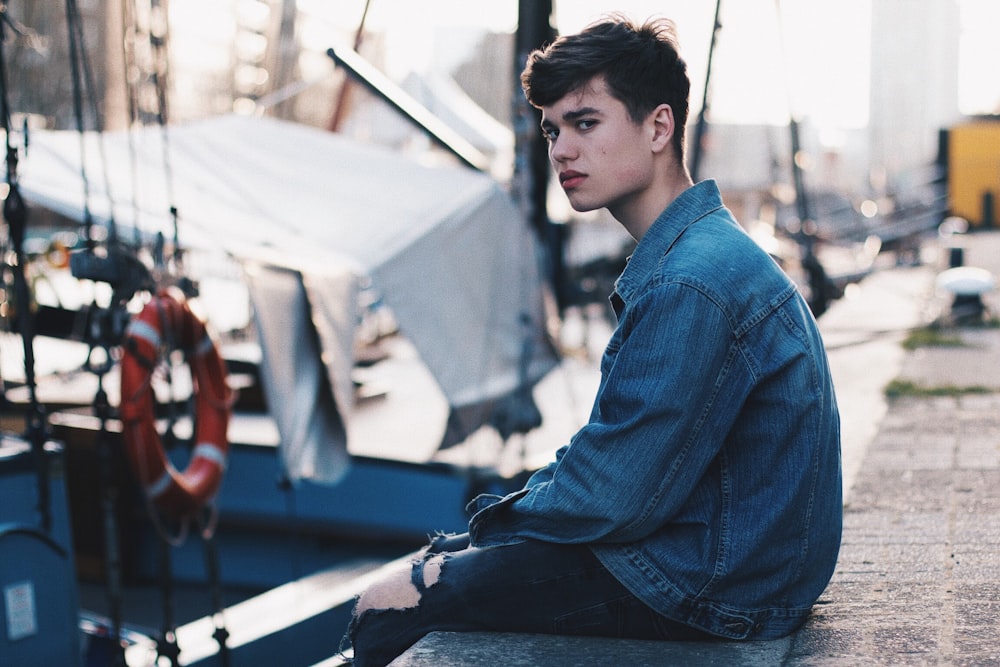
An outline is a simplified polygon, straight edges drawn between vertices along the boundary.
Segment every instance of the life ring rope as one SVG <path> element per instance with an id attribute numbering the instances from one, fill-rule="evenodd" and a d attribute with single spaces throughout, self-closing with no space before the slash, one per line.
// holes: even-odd
<path id="1" fill-rule="evenodd" d="M 215 499 L 226 469 L 229 446 L 227 432 L 234 395 L 227 382 L 225 365 L 204 325 L 183 301 L 163 291 L 154 297 L 127 326 L 121 362 L 121 401 L 120 408 L 127 458 L 149 502 L 173 518 L 182 519 L 190 518 Z M 193 440 L 195 444 L 185 471 L 178 471 L 168 458 L 156 426 L 155 401 L 152 379 L 159 363 L 174 350 L 181 350 L 190 368 L 195 407 Z"/>

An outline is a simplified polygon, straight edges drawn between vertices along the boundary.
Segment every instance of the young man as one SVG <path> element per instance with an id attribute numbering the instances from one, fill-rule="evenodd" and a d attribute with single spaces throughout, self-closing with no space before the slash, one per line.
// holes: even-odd
<path id="1" fill-rule="evenodd" d="M 601 362 L 601 381 L 589 421 L 523 489 L 504 498 L 482 496 L 473 501 L 468 535 L 439 537 L 406 570 L 369 589 L 359 600 L 349 633 L 358 667 L 385 664 L 433 630 L 530 632 L 680 640 L 778 638 L 798 629 L 830 579 L 840 545 L 842 510 L 838 413 L 824 347 L 814 319 L 793 283 L 744 232 L 724 206 L 714 181 L 693 184 L 684 164 L 684 127 L 688 111 L 689 80 L 669 21 L 638 25 L 613 17 L 531 55 L 522 77 L 525 94 L 541 111 L 552 164 L 573 207 L 580 212 L 606 207 L 639 243 L 611 296 L 619 321 Z"/>

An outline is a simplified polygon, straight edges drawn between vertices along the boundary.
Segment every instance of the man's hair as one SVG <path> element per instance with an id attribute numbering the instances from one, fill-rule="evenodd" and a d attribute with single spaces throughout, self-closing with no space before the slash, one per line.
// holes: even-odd
<path id="1" fill-rule="evenodd" d="M 685 125 L 687 120 L 690 85 L 686 64 L 680 56 L 674 23 L 667 19 L 653 19 L 639 26 L 622 15 L 611 15 L 573 35 L 559 37 L 548 46 L 530 54 L 521 77 L 522 88 L 529 102 L 539 108 L 556 103 L 566 95 L 578 90 L 596 76 L 603 75 L 611 95 L 623 103 L 633 121 L 639 123 L 658 105 L 665 103 L 671 105 L 676 125 L 673 141 L 677 158 L 683 161 Z"/>

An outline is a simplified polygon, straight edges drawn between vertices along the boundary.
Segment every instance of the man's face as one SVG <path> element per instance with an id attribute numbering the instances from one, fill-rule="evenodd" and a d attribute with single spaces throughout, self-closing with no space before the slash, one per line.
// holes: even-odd
<path id="1" fill-rule="evenodd" d="M 586 85 L 568 94 L 554 104 L 542 108 L 542 129 L 549 143 L 549 157 L 572 207 L 581 212 L 607 207 L 612 213 L 636 203 L 649 186 L 652 176 L 652 155 L 650 149 L 650 131 L 645 124 L 637 124 L 632 121 L 624 104 L 609 93 L 603 77 L 595 77 Z"/>

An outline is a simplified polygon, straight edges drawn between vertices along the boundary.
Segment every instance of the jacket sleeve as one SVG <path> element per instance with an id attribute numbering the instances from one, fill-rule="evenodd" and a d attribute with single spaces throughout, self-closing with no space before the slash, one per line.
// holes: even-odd
<path id="1" fill-rule="evenodd" d="M 734 368 L 741 368 L 737 343 L 721 310 L 700 291 L 691 286 L 666 284 L 642 295 L 628 310 L 602 361 L 602 380 L 590 422 L 575 435 L 556 462 L 536 474 L 525 488 L 489 505 L 482 504 L 469 522 L 473 545 L 484 546 L 534 539 L 566 543 L 601 542 L 629 542 L 641 539 L 668 522 L 689 497 L 722 444 L 744 400 L 746 381 L 733 381 Z"/>

